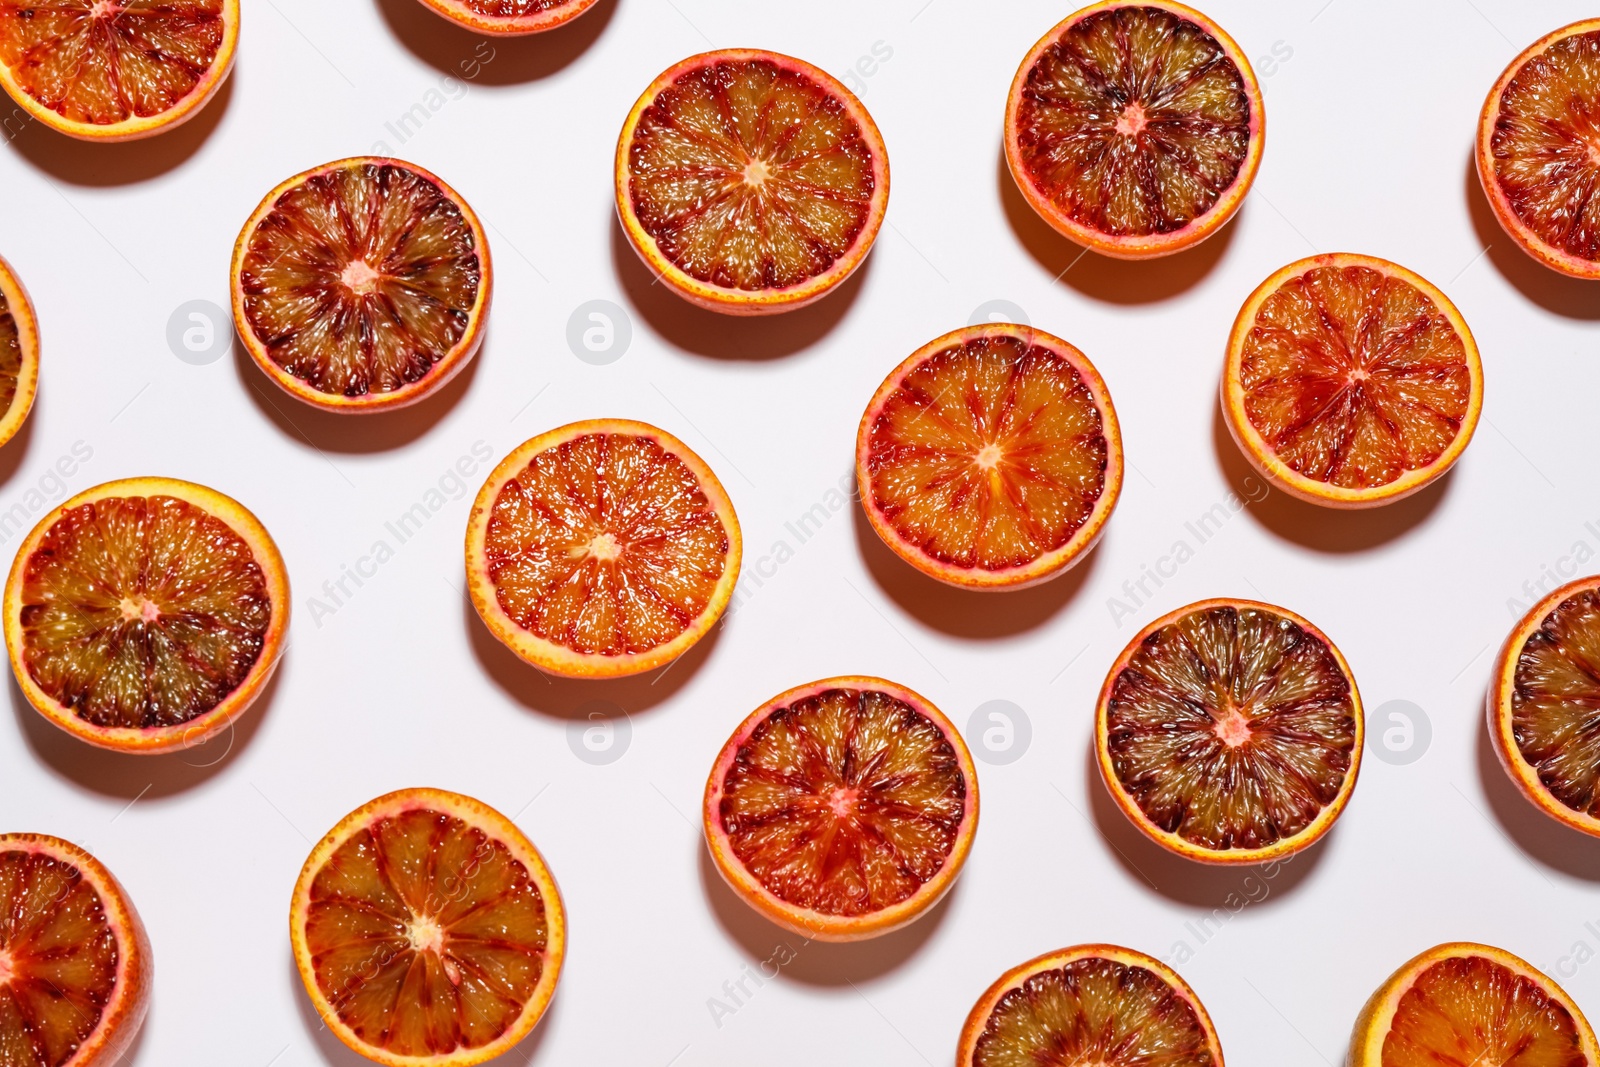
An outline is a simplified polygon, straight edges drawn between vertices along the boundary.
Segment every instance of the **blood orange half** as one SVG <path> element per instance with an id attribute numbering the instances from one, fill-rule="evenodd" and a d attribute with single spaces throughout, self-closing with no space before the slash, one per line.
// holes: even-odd
<path id="1" fill-rule="evenodd" d="M 37 833 L 0 834 L 0 1063 L 8 1067 L 112 1067 L 120 1061 L 144 1021 L 153 983 L 151 946 L 139 916 L 120 884 L 96 858 L 69 842 Z"/>
<path id="2" fill-rule="evenodd" d="M 888 158 L 881 134 L 861 102 L 839 81 L 813 65 L 775 52 L 735 49 L 696 55 L 669 68 L 641 95 L 622 128 L 616 156 L 616 199 L 623 229 L 649 269 L 681 296 L 703 307 L 732 314 L 751 315 L 791 310 L 817 300 L 843 282 L 863 262 L 882 225 L 889 194 Z"/>
<path id="3" fill-rule="evenodd" d="M 26 291 L 8 262 L 0 257 L 0 445 L 5 444 L 17 434 L 30 412 L 35 396 L 39 371 L 40 343 L 35 311 Z"/>
<path id="4" fill-rule="evenodd" d="M 4 591 L 4 624 L 10 662 L 24 696 L 49 721 L 90 744 L 125 752 L 157 753 L 199 744 L 237 719 L 255 701 L 281 656 L 290 611 L 288 581 L 281 554 L 260 521 L 236 501 L 206 487 L 173 479 L 137 478 L 106 483 L 76 495 L 45 516 L 19 548 Z"/>
<path id="5" fill-rule="evenodd" d="M 914 691 L 876 677 L 839 677 L 800 686 L 771 699 L 746 718 L 722 749 L 709 777 L 704 800 L 704 825 L 710 852 L 722 876 L 740 897 L 770 920 L 809 939 L 843 942 L 878 936 L 913 922 L 948 891 L 965 862 L 976 831 L 979 801 L 975 768 L 961 735 L 937 708 Z"/>
<path id="6" fill-rule="evenodd" d="M 1589 19 L 1554 31 L 1534 43 L 1512 61 L 1490 91 L 1480 115 L 1475 158 L 1484 193 L 1503 229 L 1525 252 L 1554 269 L 1579 278 L 1600 279 L 1600 89 L 1600 19 Z"/>
<path id="7" fill-rule="evenodd" d="M 1332 253 L 1301 260 L 1278 270 L 1258 287 L 1241 308 L 1231 334 L 1221 386 L 1222 407 L 1230 432 L 1247 458 L 1273 485 L 1302 500 L 1336 508 L 1365 508 L 1385 504 L 1415 493 L 1441 477 L 1460 458 L 1475 430 L 1482 407 L 1483 374 L 1477 346 L 1459 311 L 1440 290 L 1413 272 L 1380 258 Z"/>
<path id="8" fill-rule="evenodd" d="M 567 425 L 525 442 L 498 465 L 477 495 L 466 532 L 466 569 L 471 600 L 491 632 L 521 658 L 551 673 L 575 677 L 611 677 L 635 674 L 664 666 L 700 640 L 727 609 L 739 572 L 743 541 L 732 503 L 711 469 L 680 440 L 648 424 L 623 420 L 593 420 Z"/>
<path id="9" fill-rule="evenodd" d="M 0 85 L 33 118 L 67 135 L 93 141 L 126 141 L 156 134 L 189 120 L 216 93 L 232 69 L 239 35 L 239 0 L 0 0 Z"/>
<path id="10" fill-rule="evenodd" d="M 1115 662 L 1102 689 L 1097 710 L 1096 745 L 1101 774 L 1114 800 L 1139 830 L 1162 847 L 1191 859 L 1218 864 L 1260 864 L 1298 852 L 1319 840 L 1341 814 L 1355 785 L 1361 757 L 1364 726 L 1360 697 L 1348 665 L 1332 642 L 1308 621 L 1282 608 L 1243 600 L 1207 600 L 1159 618 L 1135 636 Z"/>
<path id="11" fill-rule="evenodd" d="M 316 845 L 299 875 L 291 902 L 290 931 L 296 964 L 309 997 L 328 1028 L 357 1053 L 388 1067 L 472 1067 L 509 1051 L 536 1026 L 554 994 L 565 955 L 567 921 L 558 888 L 538 850 L 509 819 L 475 799 L 436 789 L 412 788 L 379 797 L 344 818 Z"/>
<path id="12" fill-rule="evenodd" d="M 470 362 L 481 344 L 491 298 L 493 273 L 487 239 L 480 222 L 465 201 L 438 177 L 415 165 L 388 158 L 358 157 L 327 164 L 292 177 L 269 193 L 246 223 L 236 243 L 231 270 L 233 314 L 238 332 L 253 360 L 270 379 L 301 400 L 336 412 L 359 413 L 404 407 L 435 393 Z"/>
<path id="13" fill-rule="evenodd" d="M 1500 1064 L 1522 1067 L 1600 1067 L 1600 1052 L 1594 1033 L 1577 1005 L 1557 983 L 1521 959 L 1501 949 L 1469 942 L 1438 945 L 1406 963 L 1373 994 L 1357 1019 L 1348 1060 L 1349 1067 L 1431 1067 Z"/>
<path id="14" fill-rule="evenodd" d="M 595 4 L 597 0 L 422 0 L 424 5 L 450 20 L 480 33 L 502 36 L 519 36 L 542 32 L 563 25 L 587 11 Z"/>
<path id="15" fill-rule="evenodd" d="M 982 589 L 1014 588 L 1049 580 L 1071 567 L 1097 542 L 1121 492 L 1123 456 L 1119 425 L 1106 385 L 1086 356 L 1065 341 L 1029 327 L 991 324 L 954 331 L 919 349 L 888 376 L 868 406 L 858 429 L 856 467 L 862 505 L 875 531 L 895 553 L 928 575 L 954 585 Z"/>
<path id="16" fill-rule="evenodd" d="M 1221 1045 L 1211 1019 L 1193 989 L 1171 968 L 1142 952 L 1110 945 L 1083 945 L 1044 955 L 1005 972 L 977 1001 L 962 1027 L 956 1060 L 957 1067 L 1018 1067 L 1049 1064 L 1113 1067 L 1224 1067 Z"/>
<path id="17" fill-rule="evenodd" d="M 1023 59 L 1008 96 L 1005 129 L 1006 160 L 1022 194 L 1039 215 L 1066 237 L 1110 257 L 1136 259 L 1172 254 L 1199 243 L 1232 218 L 1247 195 L 1260 163 L 1264 140 L 1264 113 L 1259 85 L 1244 53 L 1219 26 L 1192 8 L 1166 0 L 1112 0 L 1082 8 L 1046 34 Z"/>

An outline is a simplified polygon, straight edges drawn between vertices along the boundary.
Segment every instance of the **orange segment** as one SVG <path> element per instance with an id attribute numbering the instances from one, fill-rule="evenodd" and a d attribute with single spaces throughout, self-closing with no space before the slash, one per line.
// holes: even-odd
<path id="1" fill-rule="evenodd" d="M 1298 851 L 1317 841 L 1340 815 L 1358 776 L 1363 730 L 1360 699 L 1347 664 L 1329 640 L 1307 621 L 1283 609 L 1247 601 L 1215 600 L 1191 605 L 1157 620 L 1135 637 L 1114 664 L 1101 693 L 1097 716 L 1097 749 L 1102 776 L 1119 807 L 1153 841 L 1182 856 L 1213 863 L 1260 863 Z"/>
<path id="2" fill-rule="evenodd" d="M 837 80 L 804 61 L 770 52 L 728 50 L 692 57 L 665 72 L 639 99 L 623 128 L 617 152 L 617 197 L 622 226 L 649 267 L 684 297 L 713 309 L 742 315 L 784 310 L 817 300 L 853 272 L 869 250 L 882 223 L 889 187 L 887 158 L 880 133 L 859 101 Z"/>
<path id="3" fill-rule="evenodd" d="M 1231 334 L 1221 396 L 1230 431 L 1251 462 L 1278 487 L 1306 501 L 1337 507 L 1373 507 L 1416 492 L 1447 472 L 1469 443 L 1482 409 L 1482 369 L 1475 341 L 1456 308 L 1437 288 L 1403 267 L 1373 257 L 1341 254 L 1312 257 L 1289 265 L 1268 278 L 1243 305 Z"/>
<path id="4" fill-rule="evenodd" d="M 583 677 L 632 674 L 662 666 L 691 647 L 721 617 L 737 580 L 741 553 L 739 527 L 732 505 L 714 474 L 685 444 L 655 427 L 623 419 L 574 423 L 530 440 L 502 461 L 479 492 L 467 529 L 467 571 L 472 600 L 491 631 L 523 659 L 553 673 Z"/>
<path id="5" fill-rule="evenodd" d="M 148 136 L 187 121 L 216 92 L 232 67 L 239 29 L 239 0 L 0 0 L 0 85 L 35 118 L 60 131 L 82 139 L 116 141 Z"/>
<path id="6" fill-rule="evenodd" d="M 35 397 L 39 368 L 40 347 L 36 316 L 29 296 L 9 264 L 0 257 L 0 445 L 4 444 L 19 432 L 31 409 Z"/>
<path id="7" fill-rule="evenodd" d="M 492 271 L 485 233 L 469 206 L 436 176 L 409 163 L 363 156 L 333 163 L 294 177 L 269 193 L 244 227 L 235 248 L 232 272 L 234 316 L 238 330 L 255 362 L 269 378 L 300 399 L 330 410 L 354 412 L 404 407 L 434 393 L 468 364 L 480 345 L 492 289 Z"/>
<path id="8" fill-rule="evenodd" d="M 591 8 L 597 0 L 421 0 L 426 6 L 457 23 L 481 33 L 503 36 L 517 36 L 541 32 L 563 25 Z"/>

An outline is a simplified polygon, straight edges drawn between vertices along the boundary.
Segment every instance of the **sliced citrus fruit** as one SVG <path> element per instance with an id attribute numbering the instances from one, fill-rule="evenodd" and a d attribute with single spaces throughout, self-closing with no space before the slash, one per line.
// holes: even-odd
<path id="1" fill-rule="evenodd" d="M 1319 840 L 1342 812 L 1355 785 L 1361 757 L 1364 726 L 1359 694 L 1346 661 L 1328 638 L 1306 620 L 1282 608 L 1244 600 L 1218 599 L 1195 603 L 1156 620 L 1135 636 L 1113 665 L 1100 694 L 1096 724 L 1098 764 L 1111 795 L 1130 820 L 1153 841 L 1176 854 L 1209 863 L 1260 864 L 1298 852 Z"/>
<path id="2" fill-rule="evenodd" d="M 481 344 L 492 292 L 492 267 L 487 239 L 479 220 L 464 200 L 438 177 L 412 164 L 388 158 L 358 157 L 330 163 L 290 178 L 267 195 L 247 222 L 235 245 L 231 276 L 234 321 L 248 351 L 264 374 L 292 395 L 326 410 L 356 413 L 403 407 L 433 394 L 471 362 Z"/>
<path id="3" fill-rule="evenodd" d="M 1433 1067 L 1499 1064 L 1518 1067 L 1597 1067 L 1600 1063 L 1600 1046 L 1579 1007 L 1557 983 L 1514 955 L 1499 948 L 1469 943 L 1448 943 L 1430 949 L 1405 964 L 1374 993 L 1361 1012 L 1354 1030 L 1348 1067 Z"/>
<path id="4" fill-rule="evenodd" d="M 965 862 L 976 831 L 979 805 L 976 770 L 966 745 L 952 723 L 924 697 L 895 683 L 872 677 L 838 677 L 791 689 L 767 702 L 746 718 L 722 749 L 708 779 L 704 803 L 704 829 L 717 869 L 737 894 L 766 918 L 811 940 L 850 941 L 882 935 L 918 919 L 949 890 Z"/>
<path id="5" fill-rule="evenodd" d="M 956 586 L 990 589 L 1026 586 L 1050 579 L 1070 568 L 1097 542 L 1119 497 L 1123 476 L 1123 453 L 1118 421 L 1104 382 L 1086 356 L 1063 340 L 1025 326 L 988 324 L 952 332 L 924 346 L 891 372 L 872 399 L 859 425 L 856 464 L 861 501 L 874 530 L 897 555 L 928 575 Z"/>
<path id="6" fill-rule="evenodd" d="M 112 142 L 146 137 L 174 127 L 193 117 L 218 90 L 232 69 L 239 35 L 240 5 L 233 0 L 0 0 L 0 85 L 30 116 L 61 132 L 80 139 Z"/>
<path id="7" fill-rule="evenodd" d="M 1139 951 L 1104 944 L 1077 946 L 1042 956 L 1007 971 L 977 1000 L 961 1031 L 956 1067 L 1020 1067 L 1024 1065 L 1063 1064 L 1114 1067 L 1223 1067 L 1223 1053 L 1212 1021 L 1193 989 L 1168 966 Z"/>
<path id="8" fill-rule="evenodd" d="M 621 131 L 616 158 L 616 199 L 623 229 L 650 270 L 684 298 L 711 310 L 746 315 L 786 311 L 818 300 L 854 273 L 869 252 L 883 221 L 889 193 L 888 159 L 882 137 L 864 106 L 841 82 L 807 62 L 773 52 L 733 49 L 699 54 L 674 65 L 655 80 L 635 104 Z"/>
<path id="9" fill-rule="evenodd" d="M 20 546 L 4 591 L 5 638 L 12 667 L 24 696 L 52 723 L 94 745 L 126 752 L 155 753 L 196 745 L 227 727 L 253 703 L 278 663 L 289 618 L 289 587 L 282 557 L 264 526 L 239 503 L 209 488 L 169 478 L 134 478 L 106 483 L 76 495 L 45 516 Z"/>
<path id="10" fill-rule="evenodd" d="M 566 950 L 566 920 L 560 893 L 539 851 L 509 819 L 475 799 L 437 789 L 411 788 L 381 796 L 346 816 L 316 845 L 300 873 L 291 903 L 290 931 L 296 963 L 308 995 L 325 1024 L 351 1049 L 387 1067 L 470 1067 L 505 1053 L 535 1028 L 555 992 Z"/>
<path id="11" fill-rule="evenodd" d="M 542 32 L 563 25 L 587 11 L 595 4 L 597 0 L 421 0 L 426 6 L 448 19 L 477 32 L 500 36 L 519 36 Z"/>
<path id="12" fill-rule="evenodd" d="M 1459 311 L 1439 289 L 1411 271 L 1377 257 L 1331 253 L 1297 261 L 1272 274 L 1244 303 L 1232 331 L 1220 390 L 1228 429 L 1250 462 L 1275 486 L 1304 501 L 1339 508 L 1376 507 L 1415 493 L 1442 476 L 1464 452 L 1480 417 L 1484 379 L 1477 346 Z"/>
<path id="13" fill-rule="evenodd" d="M 1486 197 L 1503 229 L 1525 252 L 1557 271 L 1580 278 L 1600 278 L 1600 19 L 1590 19 L 1564 27 L 1541 38 L 1513 60 L 1490 91 L 1480 116 L 1476 152 L 1477 168 Z"/>
<path id="14" fill-rule="evenodd" d="M 40 344 L 35 312 L 27 293 L 8 262 L 0 257 L 0 445 L 5 444 L 17 434 L 29 414 L 35 397 L 39 368 Z"/>
<path id="15" fill-rule="evenodd" d="M 1023 59 L 1008 96 L 1005 126 L 1006 162 L 1024 198 L 1049 224 L 1069 239 L 1110 257 L 1136 259 L 1172 254 L 1199 243 L 1232 218 L 1247 195 L 1260 163 L 1264 139 L 1264 112 L 1257 78 L 1240 48 L 1220 27 L 1194 9 L 1169 1 L 1112 0 L 1082 8 L 1047 33 Z"/>
<path id="16" fill-rule="evenodd" d="M 710 468 L 679 439 L 646 423 L 610 419 L 573 423 L 526 441 L 497 466 L 478 494 L 468 522 L 465 565 L 472 602 L 493 634 L 524 660 L 552 673 L 575 677 L 611 677 L 635 674 L 665 665 L 700 641 L 726 610 L 739 574 L 742 546 L 740 528 L 731 501 Z"/>
<path id="17" fill-rule="evenodd" d="M 111 1067 L 120 1061 L 144 1021 L 153 983 L 152 952 L 142 921 L 120 884 L 96 858 L 69 842 L 42 834 L 0 834 L 0 1063 L 8 1067 Z"/>

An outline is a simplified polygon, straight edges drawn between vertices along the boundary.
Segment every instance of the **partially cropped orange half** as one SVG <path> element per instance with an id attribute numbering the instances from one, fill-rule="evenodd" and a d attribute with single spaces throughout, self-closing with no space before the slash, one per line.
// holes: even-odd
<path id="1" fill-rule="evenodd" d="M 789 311 L 821 298 L 851 276 L 868 254 L 882 225 L 889 195 L 889 164 L 882 136 L 864 106 L 840 81 L 810 63 L 774 52 L 731 48 L 690 57 L 658 76 L 635 104 L 621 131 L 616 156 L 616 201 L 623 230 L 649 269 L 675 293 L 703 307 L 737 316 Z"/>
<path id="2" fill-rule="evenodd" d="M 617 677 L 661 668 L 692 647 L 716 624 L 729 604 L 739 573 L 743 541 L 732 503 L 714 473 L 686 444 L 664 431 L 642 422 L 610 419 L 572 423 L 525 442 L 498 465 L 478 493 L 468 523 L 465 552 L 468 587 L 473 604 L 492 633 L 523 660 L 551 673 L 574 677 Z"/>
<path id="3" fill-rule="evenodd" d="M 4 591 L 5 639 L 13 672 L 26 699 L 50 722 L 92 745 L 132 753 L 158 753 L 198 745 L 229 726 L 256 700 L 281 657 L 290 613 L 288 577 L 278 548 L 259 520 L 237 501 L 204 486 L 167 478 L 134 478 L 106 483 L 74 496 L 45 516 L 20 545 Z"/>
<path id="4" fill-rule="evenodd" d="M 1090 249 L 1116 258 L 1141 259 L 1176 253 L 1203 241 L 1233 217 L 1248 193 L 1261 161 L 1265 130 L 1262 98 L 1256 77 L 1242 50 L 1219 26 L 1198 11 L 1170 0 L 1111 0 L 1079 9 L 1045 35 L 1022 60 L 1008 96 L 1004 140 L 1008 166 L 1024 198 L 1057 232 Z"/>
<path id="5" fill-rule="evenodd" d="M 9 441 L 18 433 L 29 414 L 35 397 L 39 372 L 40 342 L 36 315 L 28 294 L 9 263 L 0 257 L 0 446 Z"/>
<path id="6" fill-rule="evenodd" d="M 977 828 L 979 801 L 975 768 L 966 745 L 951 722 L 923 696 L 885 679 L 854 676 L 825 679 L 781 693 L 748 716 L 725 744 L 709 775 L 704 802 L 704 832 L 716 867 L 738 896 L 768 919 L 811 940 L 850 941 L 882 935 L 916 920 L 949 890 L 967 859 Z"/>
<path id="7" fill-rule="evenodd" d="M 421 0 L 424 5 L 453 22 L 480 33 L 498 36 L 520 36 L 542 32 L 564 25 L 593 7 L 597 0 Z"/>
<path id="8" fill-rule="evenodd" d="M 1485 195 L 1504 231 L 1528 254 L 1553 269 L 1578 278 L 1600 279 L 1600 19 L 1587 19 L 1552 32 L 1531 45 L 1511 62 L 1491 89 L 1480 114 L 1475 159 Z"/>
<path id="9" fill-rule="evenodd" d="M 1193 604 L 1158 619 L 1135 636 L 1115 662 L 1102 689 L 1096 716 L 1096 750 L 1102 777 L 1119 808 L 1149 839 L 1179 856 L 1214 864 L 1260 864 L 1294 854 L 1321 839 L 1344 809 L 1357 781 L 1364 733 L 1362 704 L 1349 666 L 1333 643 L 1309 621 L 1282 608 L 1244 600 L 1218 599 Z"/>
<path id="10" fill-rule="evenodd" d="M 472 1067 L 508 1052 L 535 1028 L 555 992 L 566 950 L 566 917 L 559 890 L 541 854 L 511 820 L 476 799 L 437 789 L 411 788 L 381 796 L 346 816 L 313 848 L 294 887 L 289 931 L 296 964 L 309 998 L 327 1027 L 355 1052 L 386 1067 Z"/>
<path id="11" fill-rule="evenodd" d="M 1220 390 L 1226 425 L 1248 460 L 1276 487 L 1306 502 L 1337 508 L 1365 508 L 1387 504 L 1421 490 L 1442 476 L 1463 454 L 1479 421 L 1483 397 L 1483 371 L 1476 343 L 1458 309 L 1438 288 L 1405 267 L 1374 257 L 1344 253 L 1314 256 L 1285 266 L 1263 282 L 1242 306 L 1231 333 Z"/>
<path id="12" fill-rule="evenodd" d="M 1007 971 L 977 1000 L 962 1028 L 956 1058 L 956 1067 L 1032 1067 L 1049 1064 L 1117 1067 L 1224 1067 L 1222 1048 L 1213 1023 L 1195 991 L 1172 968 L 1141 952 L 1109 944 L 1075 946 L 1042 956 Z"/>
<path id="13" fill-rule="evenodd" d="M 986 324 L 952 332 L 919 349 L 889 374 L 867 407 L 858 429 L 856 469 L 862 505 L 875 531 L 895 554 L 930 576 L 956 586 L 981 589 L 1020 588 L 1056 577 L 1078 562 L 1098 540 L 1121 492 L 1124 461 L 1119 425 L 1106 384 L 1085 355 L 1066 341 L 1023 325 Z"/>
<path id="14" fill-rule="evenodd" d="M 194 117 L 226 80 L 235 59 L 240 23 L 240 0 L 0 0 L 0 85 L 30 116 L 58 131 L 83 140 L 113 142 L 142 138 L 168 130 Z"/>
<path id="15" fill-rule="evenodd" d="M 43 834 L 0 833 L 0 1063 L 8 1067 L 115 1067 L 132 1044 L 147 1013 L 153 985 L 153 962 L 150 944 L 139 915 L 121 885 L 97 859 L 72 843 Z"/>
<path id="16" fill-rule="evenodd" d="M 1370 997 L 1355 1025 L 1348 1061 L 1349 1067 L 1429 1067 L 1500 1064 L 1518 1067 L 1600 1067 L 1600 1045 L 1578 1005 L 1556 982 L 1508 951 L 1480 944 L 1448 942 L 1424 952 L 1401 967 Z"/>
<path id="17" fill-rule="evenodd" d="M 355 157 L 314 168 L 285 181 L 267 195 L 245 225 L 235 245 L 231 274 L 233 316 L 240 338 L 261 372 L 291 395 L 328 411 L 359 413 L 401 408 L 434 394 L 469 364 L 481 345 L 492 293 L 493 270 L 485 231 L 466 201 L 439 177 L 413 164 L 382 157 Z"/>

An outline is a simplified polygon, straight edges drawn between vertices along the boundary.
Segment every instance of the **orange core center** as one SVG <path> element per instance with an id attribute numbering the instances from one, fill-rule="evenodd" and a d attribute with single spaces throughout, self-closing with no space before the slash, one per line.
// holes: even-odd
<path id="1" fill-rule="evenodd" d="M 370 293 L 375 287 L 381 275 L 363 260 L 358 259 L 351 262 L 341 274 L 341 282 L 353 292 L 359 295 Z"/>
<path id="2" fill-rule="evenodd" d="M 1149 123 L 1144 109 L 1138 102 L 1130 102 L 1126 107 L 1116 123 L 1115 129 L 1117 133 L 1130 136 L 1137 136 Z"/>
<path id="3" fill-rule="evenodd" d="M 986 470 L 994 470 L 1002 459 L 1003 453 L 999 446 L 994 444 L 988 444 L 979 450 L 974 460 L 978 466 Z"/>
<path id="4" fill-rule="evenodd" d="M 0 950 L 0 987 L 3 987 L 9 983 L 14 973 L 14 966 L 10 953 L 4 950 Z"/>
<path id="5" fill-rule="evenodd" d="M 743 173 L 743 180 L 749 186 L 758 188 L 764 184 L 771 175 L 772 171 L 770 166 L 765 161 L 758 159 L 752 159 L 746 166 Z"/>
<path id="6" fill-rule="evenodd" d="M 616 559 L 620 554 L 620 546 L 615 536 L 610 533 L 604 533 L 592 539 L 587 546 L 588 554 L 594 558 L 604 562 Z"/>
<path id="7" fill-rule="evenodd" d="M 90 18 L 107 18 L 120 13 L 121 5 L 117 0 L 96 0 L 90 11 Z"/>
<path id="8" fill-rule="evenodd" d="M 833 790 L 828 796 L 828 805 L 835 815 L 841 818 L 848 818 L 852 816 L 858 796 L 858 790 L 842 786 Z"/>
<path id="9" fill-rule="evenodd" d="M 160 615 L 159 609 L 151 601 L 142 598 L 136 601 L 131 598 L 124 597 L 120 603 L 121 614 L 125 621 L 130 621 L 138 617 L 148 624 L 154 622 Z"/>
<path id="10" fill-rule="evenodd" d="M 1248 742 L 1252 735 L 1248 720 L 1236 709 L 1230 708 L 1217 723 L 1215 730 L 1217 737 L 1230 748 L 1237 748 Z"/>

